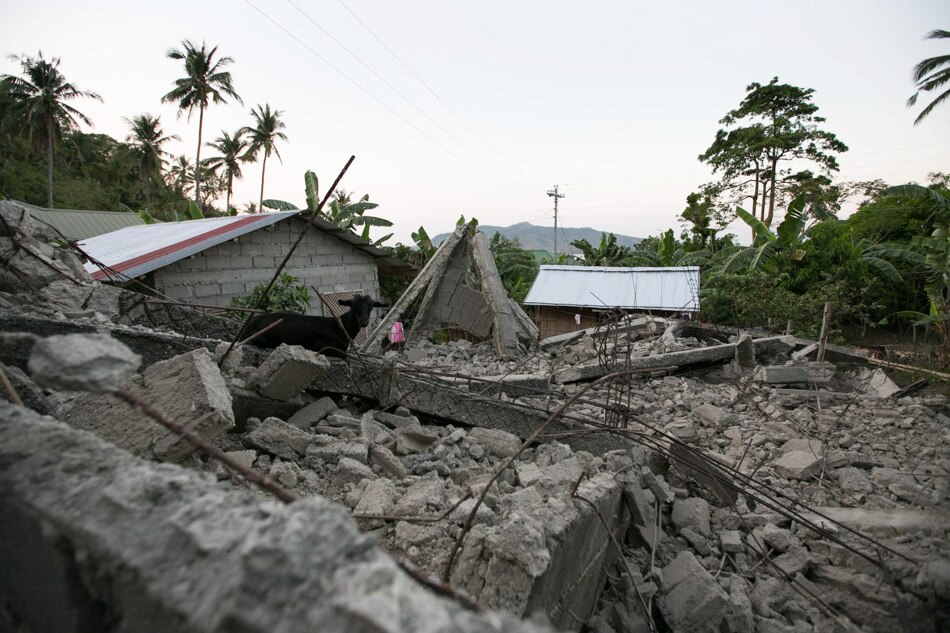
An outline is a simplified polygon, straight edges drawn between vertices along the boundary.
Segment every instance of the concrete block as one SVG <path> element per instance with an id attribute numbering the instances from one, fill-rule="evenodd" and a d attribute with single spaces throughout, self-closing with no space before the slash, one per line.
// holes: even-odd
<path id="1" fill-rule="evenodd" d="M 710 523 L 710 512 L 708 503 L 704 499 L 696 497 L 697 498 L 677 499 L 673 503 L 672 520 L 675 526 L 680 529 L 687 527 L 693 528 L 697 533 L 707 537 L 711 536 Z"/>
<path id="2" fill-rule="evenodd" d="M 277 418 L 270 417 L 266 419 L 252 431 L 244 436 L 245 443 L 250 446 L 287 460 L 294 460 L 308 453 L 307 448 L 315 440 L 313 435 Z"/>
<path id="3" fill-rule="evenodd" d="M 201 284 L 195 287 L 195 297 L 199 299 L 212 296 L 216 296 L 221 294 L 221 288 L 220 284 L 214 283 L 204 283 L 206 284 Z"/>
<path id="4" fill-rule="evenodd" d="M 516 435 L 500 429 L 492 429 L 477 427 L 469 430 L 468 437 L 480 445 L 490 454 L 500 458 L 507 458 L 516 453 L 520 448 L 522 444 L 522 440 Z"/>
<path id="5" fill-rule="evenodd" d="M 394 508 L 395 514 L 402 516 L 423 516 L 432 511 L 439 512 L 444 511 L 445 495 L 445 481 L 436 474 L 431 472 L 431 475 L 419 479 L 410 486 L 397 502 Z"/>
<path id="6" fill-rule="evenodd" d="M 422 427 L 407 426 L 396 429 L 395 433 L 397 442 L 396 447 L 397 454 L 404 455 L 411 453 L 423 451 L 427 449 L 435 443 L 439 438 L 438 434 L 433 430 Z"/>
<path id="7" fill-rule="evenodd" d="M 399 459 L 388 448 L 381 446 L 375 445 L 369 448 L 368 455 L 370 463 L 378 468 L 388 477 L 401 480 L 408 476 L 408 471 Z"/>
<path id="8" fill-rule="evenodd" d="M 667 623 L 673 631 L 708 632 L 718 632 L 728 606 L 728 598 L 723 590 L 690 552 L 683 550 L 662 572 L 663 595 L 658 599 L 657 604 Z"/>
<path id="9" fill-rule="evenodd" d="M 56 389 L 88 391 L 98 393 L 114 391 L 124 388 L 141 363 L 141 357 L 130 350 L 127 346 L 107 335 L 101 334 L 73 334 L 47 337 L 34 344 L 27 367 L 34 380 L 42 386 Z"/>
<path id="10" fill-rule="evenodd" d="M 354 510 L 354 514 L 375 515 L 386 515 L 390 513 L 394 504 L 396 492 L 395 484 L 391 481 L 387 479 L 375 479 L 367 485 L 357 505 Z"/>
<path id="11" fill-rule="evenodd" d="M 376 478 L 376 474 L 364 463 L 348 457 L 341 457 L 338 462 L 332 476 L 332 481 L 335 486 L 341 487 L 346 484 L 356 484 L 364 479 L 368 479 L 372 480 Z"/>
<path id="12" fill-rule="evenodd" d="M 820 471 L 824 461 L 820 455 L 816 455 L 811 451 L 795 450 L 782 455 L 779 459 L 774 462 L 773 467 L 778 474 L 790 479 L 805 480 L 817 475 Z"/>
<path id="13" fill-rule="evenodd" d="M 234 420 L 231 397 L 223 378 L 209 351 L 201 348 L 192 352 L 155 363 L 146 370 L 141 384 L 133 385 L 132 389 L 145 400 L 177 422 L 209 439 L 222 433 L 232 426 Z M 74 401 L 65 416 L 73 426 L 86 430 L 137 455 L 154 458 L 156 446 L 165 459 L 179 459 L 192 452 L 193 448 L 150 418 L 110 395 L 83 394 Z"/>
<path id="14" fill-rule="evenodd" d="M 252 384 L 262 396 L 278 400 L 286 400 L 298 394 L 310 385 L 316 377 L 329 368 L 329 362 L 324 356 L 299 346 L 291 346 L 282 344 L 271 353 L 260 367 Z"/>
<path id="15" fill-rule="evenodd" d="M 337 410 L 336 403 L 329 397 L 325 396 L 311 403 L 299 410 L 287 420 L 287 422 L 302 429 L 306 429 L 321 421 L 330 413 Z"/>
<path id="16" fill-rule="evenodd" d="M 693 407 L 691 412 L 694 417 L 704 424 L 704 426 L 715 428 L 721 428 L 729 426 L 735 423 L 735 416 L 733 413 L 716 406 L 708 404 L 701 404 Z"/>

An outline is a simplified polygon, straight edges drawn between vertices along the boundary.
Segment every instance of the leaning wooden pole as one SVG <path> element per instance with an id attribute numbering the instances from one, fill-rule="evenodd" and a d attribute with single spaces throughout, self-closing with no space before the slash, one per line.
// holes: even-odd
<path id="1" fill-rule="evenodd" d="M 824 306 L 822 323 L 818 351 L 816 359 L 819 362 L 824 362 L 827 345 L 828 334 L 832 311 L 832 302 L 826 302 Z"/>

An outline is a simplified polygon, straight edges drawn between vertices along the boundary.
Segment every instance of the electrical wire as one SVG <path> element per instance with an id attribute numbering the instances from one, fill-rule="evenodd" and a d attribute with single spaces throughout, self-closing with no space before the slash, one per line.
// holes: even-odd
<path id="1" fill-rule="evenodd" d="M 505 178 L 509 176 L 469 147 L 463 142 L 410 99 L 389 81 L 375 70 L 329 31 L 318 23 L 292 0 L 286 0 L 293 8 L 324 34 L 351 56 L 375 77 L 383 83 L 408 104 L 450 138 L 491 169 L 495 170 Z"/>
<path id="2" fill-rule="evenodd" d="M 453 115 L 490 149 L 507 163 L 509 167 L 527 181 L 533 180 L 526 175 L 505 156 L 496 149 L 485 139 L 463 118 L 430 87 L 428 83 L 424 80 L 394 51 L 342 0 L 338 0 L 345 10 L 350 13 L 363 28 L 374 38 L 418 81 Z"/>
<path id="3" fill-rule="evenodd" d="M 507 187 L 479 169 L 427 133 L 359 83 L 350 77 L 324 57 L 315 51 L 312 47 L 295 35 L 265 12 L 248 0 L 244 0 L 245 3 L 315 56 L 373 100 L 458 161 L 499 188 L 508 191 Z"/>

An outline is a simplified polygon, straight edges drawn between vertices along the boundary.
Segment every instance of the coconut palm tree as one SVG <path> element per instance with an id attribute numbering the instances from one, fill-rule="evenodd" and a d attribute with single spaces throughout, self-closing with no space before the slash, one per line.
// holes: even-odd
<path id="1" fill-rule="evenodd" d="M 256 160 L 258 152 L 263 151 L 263 156 L 261 182 L 261 190 L 258 208 L 263 209 L 263 197 L 267 158 L 273 153 L 282 162 L 279 152 L 275 147 L 278 140 L 286 141 L 287 137 L 282 131 L 286 126 L 279 118 L 284 112 L 270 109 L 269 104 L 256 106 L 251 112 L 255 126 L 242 128 L 242 132 L 248 135 L 248 149 L 244 156 L 246 160 Z"/>
<path id="2" fill-rule="evenodd" d="M 939 88 L 950 81 L 950 55 L 942 55 L 925 59 L 915 66 L 913 76 L 918 91 L 907 100 L 908 107 L 914 106 L 921 91 L 928 92 L 932 91 L 936 92 Z M 950 97 L 950 86 L 923 109 L 914 121 L 914 125 L 919 124 L 939 104 Z M 935 30 L 928 34 L 927 39 L 939 39 L 950 38 L 950 31 L 944 30 Z"/>
<path id="3" fill-rule="evenodd" d="M 175 88 L 162 97 L 162 102 L 178 102 L 179 114 L 187 109 L 189 121 L 195 107 L 199 108 L 199 119 L 198 140 L 195 164 L 195 201 L 200 202 L 200 190 L 201 174 L 199 173 L 204 113 L 210 103 L 226 103 L 225 95 L 230 96 L 243 105 L 243 101 L 234 89 L 230 73 L 221 69 L 235 60 L 229 57 L 214 58 L 217 51 L 217 45 L 208 51 L 204 41 L 199 50 L 190 40 L 183 40 L 181 49 L 169 49 L 166 56 L 172 59 L 184 60 L 186 76 L 175 80 Z"/>
<path id="4" fill-rule="evenodd" d="M 223 167 L 227 178 L 226 199 L 226 213 L 230 212 L 230 201 L 233 190 L 233 178 L 242 178 L 241 163 L 245 161 L 243 156 L 247 149 L 248 142 L 244 137 L 244 132 L 242 128 L 232 135 L 223 131 L 220 137 L 206 145 L 220 152 L 219 156 L 212 157 L 207 160 L 208 164 L 215 167 Z"/>
<path id="5" fill-rule="evenodd" d="M 178 135 L 165 135 L 160 123 L 160 117 L 155 117 L 148 114 L 143 114 L 129 119 L 124 119 L 129 123 L 131 131 L 126 140 L 130 145 L 129 150 L 132 156 L 138 161 L 144 186 L 146 202 L 146 211 L 150 213 L 150 185 L 155 172 L 160 173 L 165 163 L 165 157 L 171 155 L 162 149 L 163 145 L 171 140 L 179 140 Z"/>
<path id="6" fill-rule="evenodd" d="M 188 158 L 183 155 L 179 155 L 172 163 L 167 174 L 167 182 L 172 188 L 176 196 L 174 212 L 178 214 L 177 201 L 178 198 L 187 198 L 194 185 L 195 170 Z"/>
<path id="7" fill-rule="evenodd" d="M 54 145 L 62 136 L 64 132 L 78 128 L 80 122 L 92 126 L 91 120 L 66 102 L 83 97 L 102 101 L 101 97 L 94 92 L 81 90 L 67 81 L 59 70 L 60 58 L 44 59 L 40 51 L 35 59 L 26 55 L 9 57 L 15 61 L 19 61 L 23 72 L 22 76 L 3 75 L 0 79 L 13 106 L 12 116 L 21 128 L 38 148 L 45 146 L 47 158 L 47 206 L 52 209 L 53 203 L 52 178 Z"/>

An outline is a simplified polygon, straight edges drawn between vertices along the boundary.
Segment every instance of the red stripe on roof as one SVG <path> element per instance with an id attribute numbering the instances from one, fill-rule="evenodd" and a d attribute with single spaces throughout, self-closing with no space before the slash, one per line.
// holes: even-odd
<path id="1" fill-rule="evenodd" d="M 137 257 L 121 262 L 110 267 L 111 269 L 122 273 L 132 268 L 199 243 L 211 238 L 224 234 L 251 223 L 259 221 L 266 216 L 258 215 L 253 215 L 230 223 L 207 232 Z M 94 279 L 101 280 L 107 277 L 108 273 L 101 269 L 91 274 Z"/>

